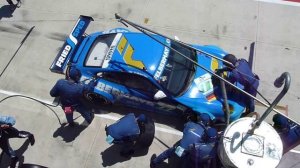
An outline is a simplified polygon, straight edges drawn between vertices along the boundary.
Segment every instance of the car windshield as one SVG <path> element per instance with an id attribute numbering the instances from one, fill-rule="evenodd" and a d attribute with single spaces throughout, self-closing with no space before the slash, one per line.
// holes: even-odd
<path id="1" fill-rule="evenodd" d="M 171 48 L 175 49 L 176 51 L 171 50 L 166 63 L 160 79 L 160 84 L 166 89 L 174 96 L 179 96 L 185 92 L 189 87 L 194 78 L 195 70 L 196 65 L 183 56 L 176 52 L 177 51 L 181 53 L 187 57 L 192 59 L 192 60 L 196 61 L 196 51 L 192 49 L 190 49 L 175 41 L 171 41 Z"/>
<path id="2" fill-rule="evenodd" d="M 101 67 L 103 63 L 105 57 L 108 51 L 110 46 L 116 35 L 117 34 L 107 34 L 97 37 L 97 38 L 92 45 L 86 58 L 85 65 L 86 66 L 92 66 Z"/>

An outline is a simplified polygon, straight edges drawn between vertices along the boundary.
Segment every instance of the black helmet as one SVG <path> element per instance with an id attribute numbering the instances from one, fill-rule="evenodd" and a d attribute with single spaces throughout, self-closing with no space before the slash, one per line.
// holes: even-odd
<path id="1" fill-rule="evenodd" d="M 77 81 L 79 81 L 81 76 L 81 72 L 76 68 L 75 67 L 71 67 L 69 72 L 69 76 L 72 80 Z"/>
<path id="2" fill-rule="evenodd" d="M 223 63 L 227 66 L 232 67 L 233 64 L 234 67 L 237 61 L 237 59 L 234 55 L 230 54 L 227 54 L 227 55 L 223 57 L 223 59 L 231 63 L 232 63 L 232 65 L 229 64 L 225 62 Z"/>

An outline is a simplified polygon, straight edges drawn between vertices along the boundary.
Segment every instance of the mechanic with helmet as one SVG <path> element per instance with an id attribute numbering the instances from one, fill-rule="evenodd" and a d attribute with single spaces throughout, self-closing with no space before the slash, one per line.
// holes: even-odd
<path id="1" fill-rule="evenodd" d="M 221 69 L 217 69 L 216 72 L 217 74 L 226 71 L 230 72 L 228 76 L 229 81 L 232 83 L 238 82 L 243 85 L 245 91 L 255 97 L 257 93 L 257 89 L 259 85 L 259 78 L 256 74 L 252 72 L 251 68 L 247 60 L 243 59 L 237 59 L 234 55 L 230 54 L 227 54 L 223 59 L 231 63 L 231 64 L 224 62 L 225 67 Z M 254 99 L 246 95 L 243 97 L 246 107 L 246 115 L 255 110 L 255 106 Z"/>
<path id="2" fill-rule="evenodd" d="M 120 152 L 120 155 L 124 157 L 130 157 L 136 151 L 134 150 L 139 148 L 137 147 L 148 148 L 152 144 L 154 137 L 155 132 L 155 128 L 154 123 L 150 117 L 146 117 L 144 114 L 140 114 L 137 118 L 133 113 L 129 113 L 120 119 L 115 123 L 105 128 L 106 134 L 107 135 L 106 140 L 109 144 L 117 144 L 122 146 L 122 148 Z"/>
<path id="3" fill-rule="evenodd" d="M 69 73 L 69 77 L 66 79 L 62 79 L 58 80 L 52 89 L 51 88 L 50 95 L 53 97 L 59 97 L 60 99 L 61 104 L 66 116 L 67 121 L 69 125 L 70 126 L 74 126 L 73 115 L 73 111 L 75 110 L 79 112 L 89 124 L 92 122 L 94 116 L 93 113 L 87 110 L 87 107 L 84 106 L 84 93 L 87 92 L 91 92 L 94 88 L 97 83 L 96 81 L 92 80 L 87 84 L 82 83 L 78 82 L 80 81 L 81 73 L 77 68 L 73 67 L 71 67 Z"/>
<path id="4" fill-rule="evenodd" d="M 189 121 L 184 125 L 183 136 L 181 140 L 172 147 L 164 151 L 164 152 L 157 156 L 154 154 L 152 155 L 150 165 L 151 168 L 155 168 L 156 167 L 165 160 L 176 155 L 179 157 L 185 159 L 183 160 L 188 160 L 189 156 L 191 156 L 191 149 L 195 149 L 192 147 L 196 145 L 199 146 L 198 143 L 204 144 L 209 142 L 211 142 L 207 140 L 214 139 L 210 141 L 212 141 L 216 139 L 216 137 L 217 131 L 213 128 L 210 127 L 211 121 L 209 115 L 205 113 L 200 114 L 200 119 L 197 123 L 195 122 Z M 203 154 L 203 158 L 207 156 Z"/>
<path id="5" fill-rule="evenodd" d="M 274 123 L 273 126 L 273 128 L 277 131 L 281 138 L 283 145 L 283 154 L 285 154 L 287 152 L 300 144 L 300 126 L 297 124 L 291 121 L 287 118 L 282 115 L 278 114 L 275 114 L 272 119 Z"/>

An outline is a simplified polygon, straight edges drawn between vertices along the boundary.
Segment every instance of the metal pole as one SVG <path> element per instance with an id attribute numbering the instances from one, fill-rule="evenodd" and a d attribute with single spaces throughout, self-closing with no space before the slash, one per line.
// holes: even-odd
<path id="1" fill-rule="evenodd" d="M 253 127 L 253 128 L 249 131 L 253 133 L 256 128 L 260 126 L 261 122 L 267 117 L 272 110 L 278 103 L 283 97 L 287 92 L 290 86 L 291 78 L 289 73 L 288 72 L 284 72 L 280 77 L 275 80 L 274 85 L 274 86 L 278 88 L 282 86 L 284 81 L 285 83 L 284 88 L 282 90 L 272 103 L 270 106 L 263 114 L 260 118 L 259 120 L 255 121 Z"/>

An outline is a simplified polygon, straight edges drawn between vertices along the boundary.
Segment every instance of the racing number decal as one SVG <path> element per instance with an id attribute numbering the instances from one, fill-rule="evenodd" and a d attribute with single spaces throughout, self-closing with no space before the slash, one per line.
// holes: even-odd
<path id="1" fill-rule="evenodd" d="M 127 43 L 127 39 L 123 36 L 119 43 L 117 48 L 120 54 L 122 55 L 124 48 L 125 50 L 125 51 L 123 55 L 123 58 L 126 64 L 142 69 L 144 69 L 145 66 L 144 65 L 142 62 L 143 61 L 136 60 L 135 61 L 132 57 L 134 50 L 132 46 L 128 43 Z M 127 45 L 127 48 L 126 46 Z"/>
<path id="2" fill-rule="evenodd" d="M 144 65 L 141 61 L 133 60 L 132 57 L 133 51 L 134 51 L 132 47 L 130 46 L 132 45 L 128 45 L 128 46 L 124 54 L 124 57 L 123 57 L 125 61 L 125 63 L 126 63 L 133 66 L 137 67 L 141 69 L 144 69 L 145 66 Z"/>

